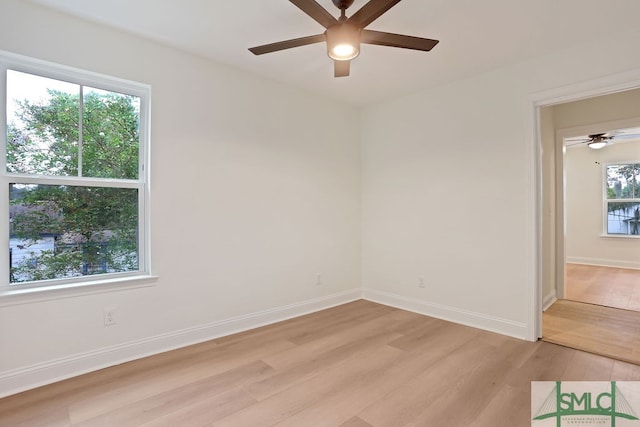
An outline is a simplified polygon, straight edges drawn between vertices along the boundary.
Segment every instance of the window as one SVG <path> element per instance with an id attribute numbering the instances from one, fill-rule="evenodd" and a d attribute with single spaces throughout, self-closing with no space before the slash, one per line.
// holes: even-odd
<path id="1" fill-rule="evenodd" d="M 148 194 L 148 170 L 146 163 L 149 141 L 149 86 L 143 85 L 0 52 L 1 104 L 2 155 L 0 195 L 4 214 L 0 216 L 0 229 L 5 228 L 6 244 L 0 248 L 0 259 L 8 260 L 7 266 L 0 264 L 0 286 L 5 289 L 48 288 L 53 285 L 94 284 L 99 281 L 113 282 L 117 280 L 149 275 L 148 240 L 146 209 Z"/>
<path id="2" fill-rule="evenodd" d="M 625 163 L 623 164 L 612 164 L 606 166 L 606 198 L 605 202 L 606 216 L 606 235 L 640 236 L 640 163 Z"/>

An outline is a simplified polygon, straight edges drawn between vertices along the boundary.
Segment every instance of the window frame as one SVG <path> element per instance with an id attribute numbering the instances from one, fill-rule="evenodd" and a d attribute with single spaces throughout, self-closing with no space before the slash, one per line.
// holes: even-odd
<path id="1" fill-rule="evenodd" d="M 624 234 L 611 234 L 608 230 L 608 209 L 609 203 L 640 203 L 640 197 L 623 199 L 608 199 L 608 175 L 607 171 L 610 166 L 631 165 L 640 164 L 640 160 L 624 160 L 622 161 L 616 161 L 608 162 L 603 164 L 602 174 L 603 180 L 602 178 L 603 191 L 602 195 L 603 203 L 603 218 L 602 222 L 603 226 L 602 237 L 611 238 L 634 239 L 640 239 L 640 235 Z M 636 181 L 640 181 L 640 177 L 636 177 Z"/>
<path id="2" fill-rule="evenodd" d="M 149 185 L 150 117 L 151 87 L 148 85 L 23 56 L 0 50 L 0 149 L 3 153 L 0 157 L 0 199 L 3 207 L 0 211 L 0 237 L 6 244 L 0 246 L 0 259 L 5 259 L 6 263 L 0 263 L 0 306 L 6 303 L 2 297 L 40 294 L 49 294 L 47 298 L 78 293 L 92 293 L 147 285 L 155 279 L 151 274 L 150 244 Z M 7 171 L 6 153 L 7 147 L 7 70 L 17 71 L 89 87 L 138 97 L 140 101 L 138 164 L 138 179 L 95 178 L 75 176 L 39 175 L 11 173 Z M 9 185 L 13 182 L 29 184 L 90 186 L 124 188 L 134 188 L 138 190 L 138 270 L 129 272 L 110 273 L 28 282 L 10 283 L 9 247 Z"/>

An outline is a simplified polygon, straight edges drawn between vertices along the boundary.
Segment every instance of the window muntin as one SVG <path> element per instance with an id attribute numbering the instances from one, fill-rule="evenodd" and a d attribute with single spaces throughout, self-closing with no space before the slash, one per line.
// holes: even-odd
<path id="1" fill-rule="evenodd" d="M 613 164 L 605 166 L 606 176 L 606 198 L 605 202 L 606 230 L 606 235 L 633 236 L 640 236 L 640 163 L 628 162 L 630 163 Z"/>
<path id="2" fill-rule="evenodd" d="M 147 86 L 0 52 L 0 70 L 4 75 L 4 85 L 0 85 L 0 93 L 6 112 L 3 136 L 4 167 L 0 168 L 6 213 L 0 217 L 7 220 L 7 265 L 0 267 L 0 288 L 46 287 L 59 284 L 93 282 L 98 278 L 106 279 L 149 275 L 148 242 L 146 203 L 148 196 L 147 174 L 149 90 Z"/>

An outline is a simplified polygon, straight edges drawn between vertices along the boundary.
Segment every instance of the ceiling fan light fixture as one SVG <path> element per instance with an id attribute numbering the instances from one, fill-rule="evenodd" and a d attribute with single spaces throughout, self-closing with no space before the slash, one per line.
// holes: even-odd
<path id="1" fill-rule="evenodd" d="M 607 145 L 607 141 L 606 140 L 598 139 L 594 141 L 588 143 L 589 148 L 596 150 L 600 149 L 606 146 Z"/>
<path id="2" fill-rule="evenodd" d="M 326 33 L 327 49 L 327 53 L 330 58 L 340 61 L 350 60 L 356 58 L 360 52 L 360 30 L 353 25 L 346 23 L 340 23 L 327 28 Z"/>
<path id="3" fill-rule="evenodd" d="M 592 134 L 594 135 L 589 135 L 590 140 L 591 141 L 587 144 L 589 148 L 596 150 L 600 149 L 604 147 L 608 144 L 608 141 L 613 137 L 605 136 L 607 134 Z"/>
<path id="4" fill-rule="evenodd" d="M 333 47 L 330 52 L 329 56 L 333 59 L 340 60 L 345 60 L 354 58 L 356 54 L 356 49 L 353 45 L 346 43 L 342 43 L 344 44 L 339 44 Z"/>

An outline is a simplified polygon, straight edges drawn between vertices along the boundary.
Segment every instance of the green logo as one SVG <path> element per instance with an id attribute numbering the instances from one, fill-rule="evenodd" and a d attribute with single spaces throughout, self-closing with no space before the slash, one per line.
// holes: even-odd
<path id="1" fill-rule="evenodd" d="M 639 420 L 630 404 L 617 386 L 615 381 L 610 382 L 610 390 L 594 392 L 592 391 L 578 392 L 563 392 L 561 388 L 562 382 L 557 380 L 553 389 L 532 419 L 535 420 L 542 420 L 552 418 L 556 418 L 556 426 L 561 427 L 561 421 L 563 417 L 602 417 L 610 418 L 610 426 L 615 427 L 617 418 L 621 418 L 629 420 Z"/>

